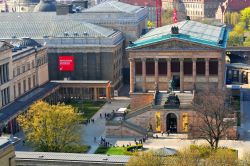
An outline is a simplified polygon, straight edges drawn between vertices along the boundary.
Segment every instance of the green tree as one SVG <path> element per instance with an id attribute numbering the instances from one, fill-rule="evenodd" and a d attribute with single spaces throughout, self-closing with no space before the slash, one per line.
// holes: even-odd
<path id="1" fill-rule="evenodd" d="M 250 22 L 249 23 L 250 19 L 250 7 L 249 7 L 247 8 L 246 8 L 242 10 L 241 10 L 240 14 L 241 12 L 241 16 L 240 21 L 243 23 L 245 23 L 245 29 L 248 29 L 249 24 Z"/>
<path id="2" fill-rule="evenodd" d="M 79 144 L 80 139 L 80 135 L 77 129 L 78 127 L 78 116 L 76 112 L 72 106 L 64 105 L 65 104 L 50 105 L 47 103 L 42 101 L 38 101 L 29 108 L 27 112 L 21 115 L 17 119 L 23 130 L 25 134 L 27 141 L 33 145 L 38 151 L 51 152 L 65 152 Z"/>

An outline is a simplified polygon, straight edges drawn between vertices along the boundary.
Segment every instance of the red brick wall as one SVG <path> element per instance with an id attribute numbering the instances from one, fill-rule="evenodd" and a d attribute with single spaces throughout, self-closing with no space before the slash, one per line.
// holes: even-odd
<path id="1" fill-rule="evenodd" d="M 139 108 L 142 108 L 152 103 L 153 101 L 154 103 L 154 94 L 152 93 L 132 93 L 134 94 L 130 94 L 131 100 L 131 105 L 130 103 L 131 110 L 135 110 Z"/>

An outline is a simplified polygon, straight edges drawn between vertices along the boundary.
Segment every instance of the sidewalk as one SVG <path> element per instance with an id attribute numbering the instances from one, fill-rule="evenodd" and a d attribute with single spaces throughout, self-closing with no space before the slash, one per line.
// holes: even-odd
<path id="1" fill-rule="evenodd" d="M 104 114 L 110 113 L 114 110 L 116 110 L 122 107 L 127 107 L 129 104 L 131 99 L 124 97 L 121 98 L 117 98 L 110 103 L 106 103 L 92 118 L 94 119 L 94 123 L 91 122 L 91 123 L 86 126 L 84 125 L 80 128 L 81 138 L 81 143 L 86 144 L 91 146 L 91 148 L 88 153 L 90 154 L 95 152 L 99 145 L 99 144 L 94 141 L 94 137 L 96 137 L 98 142 L 99 140 L 100 142 L 100 136 L 105 137 L 105 119 Z M 102 118 L 100 118 L 100 113 L 102 114 Z"/>

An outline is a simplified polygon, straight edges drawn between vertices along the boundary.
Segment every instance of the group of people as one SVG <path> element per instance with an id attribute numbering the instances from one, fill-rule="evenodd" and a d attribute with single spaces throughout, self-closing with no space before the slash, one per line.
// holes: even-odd
<path id="1" fill-rule="evenodd" d="M 113 144 L 107 141 L 106 140 L 106 139 L 101 136 L 101 139 L 99 144 L 105 147 L 111 147 L 112 145 Z M 97 137 L 94 137 L 94 140 L 97 144 L 96 138 Z"/>
<path id="2" fill-rule="evenodd" d="M 93 119 L 88 119 L 85 121 L 84 122 L 85 125 L 87 125 L 91 123 L 92 122 L 93 124 L 95 120 L 92 118 Z"/>
<path id="3" fill-rule="evenodd" d="M 146 136 L 142 136 L 144 137 L 137 140 L 135 137 L 134 141 L 136 145 L 140 144 L 144 144 L 142 143 L 146 142 L 147 138 L 148 140 L 148 135 L 144 135 Z"/>
<path id="4" fill-rule="evenodd" d="M 111 113 L 104 113 L 105 120 L 106 119 L 107 119 L 111 117 Z M 100 118 L 102 118 L 103 117 L 101 112 L 100 114 Z"/>

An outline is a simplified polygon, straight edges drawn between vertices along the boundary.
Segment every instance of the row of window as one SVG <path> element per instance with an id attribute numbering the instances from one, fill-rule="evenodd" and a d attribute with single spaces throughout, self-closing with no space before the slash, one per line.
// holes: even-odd
<path id="1" fill-rule="evenodd" d="M 193 70 L 193 66 L 192 61 L 184 61 L 183 69 L 184 71 L 184 75 L 192 75 Z M 212 75 L 217 75 L 218 73 L 218 61 L 209 61 L 209 74 Z M 196 64 L 196 74 L 199 75 L 205 75 L 205 61 L 197 61 Z M 167 62 L 163 61 L 159 61 L 158 64 L 158 69 L 159 75 L 167 75 Z M 149 75 L 154 75 L 155 73 L 155 66 L 154 62 L 150 61 L 148 62 L 146 62 L 146 74 Z M 172 61 L 171 64 L 171 72 L 180 72 L 180 63 L 177 61 Z M 141 63 L 140 61 L 135 63 L 135 74 L 138 75 L 142 75 L 142 61 Z"/>
<path id="2" fill-rule="evenodd" d="M 26 71 L 30 71 L 28 70 L 35 68 L 35 63 L 34 59 L 31 63 L 29 62 L 28 62 L 22 66 L 18 66 L 17 68 L 13 69 L 13 75 L 14 77 L 26 72 Z"/>
<path id="3" fill-rule="evenodd" d="M 5 83 L 9 81 L 9 63 L 5 63 L 7 64 L 0 65 L 0 85 Z"/>
<path id="4" fill-rule="evenodd" d="M 8 86 L 7 88 L 6 88 L 2 90 L 1 91 L 1 100 L 2 106 L 4 106 L 8 104 L 9 102 L 10 104 L 10 90 Z"/>
<path id="5" fill-rule="evenodd" d="M 16 98 L 20 96 L 26 92 L 29 91 L 36 86 L 36 77 L 34 74 L 32 77 L 28 77 L 27 81 L 26 79 L 25 79 L 21 81 L 20 81 L 15 85 L 14 86 L 14 98 Z M 33 83 L 33 87 L 32 85 Z"/>
<path id="6" fill-rule="evenodd" d="M 202 16 L 203 14 L 203 12 L 201 11 L 187 11 L 187 15 L 197 15 Z"/>
<path id="7" fill-rule="evenodd" d="M 31 69 L 35 68 L 35 60 L 32 60 L 32 62 L 28 62 L 25 64 L 21 66 L 19 66 L 15 69 L 13 71 L 13 75 L 16 76 L 17 76 L 25 72 L 30 70 Z M 46 55 L 39 57 L 36 61 L 36 66 L 38 67 L 46 63 L 47 63 L 48 59 L 47 61 L 47 55 Z"/>

